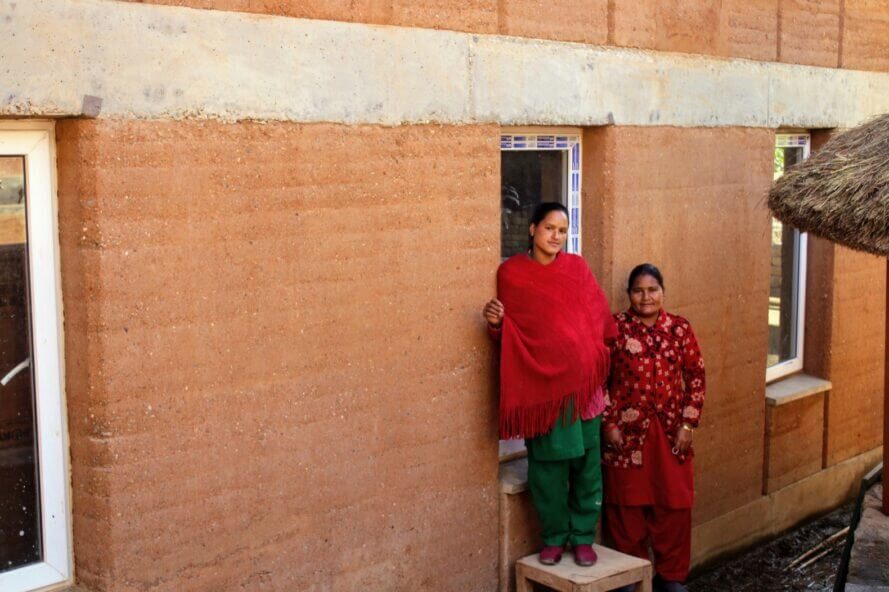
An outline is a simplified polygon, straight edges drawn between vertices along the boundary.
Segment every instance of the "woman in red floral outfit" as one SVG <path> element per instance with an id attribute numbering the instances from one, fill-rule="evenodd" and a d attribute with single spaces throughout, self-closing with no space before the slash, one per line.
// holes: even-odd
<path id="1" fill-rule="evenodd" d="M 656 568 L 655 591 L 681 592 L 689 569 L 691 532 L 691 510 L 694 500 L 692 435 L 699 422 L 705 394 L 705 376 L 703 360 L 694 332 L 686 319 L 663 310 L 664 283 L 660 271 L 652 264 L 642 264 L 633 269 L 628 280 L 629 310 L 616 315 L 619 337 L 612 345 L 612 370 L 603 418 L 605 503 L 605 529 L 617 549 L 625 553 L 648 558 L 648 544 L 653 548 Z"/>

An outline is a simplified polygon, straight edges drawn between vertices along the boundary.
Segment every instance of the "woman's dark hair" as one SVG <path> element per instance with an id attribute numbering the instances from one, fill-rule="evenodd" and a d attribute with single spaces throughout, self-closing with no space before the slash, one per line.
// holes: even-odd
<path id="1" fill-rule="evenodd" d="M 530 221 L 531 224 L 538 225 L 551 211 L 560 211 L 570 220 L 568 209 L 562 204 L 558 202 L 542 202 L 536 206 L 532 214 Z"/>
<path id="2" fill-rule="evenodd" d="M 627 287 L 627 292 L 630 293 L 636 280 L 642 276 L 649 276 L 655 279 L 663 290 L 665 289 L 662 275 L 659 269 L 651 263 L 643 263 L 633 268 L 629 275 Z"/>

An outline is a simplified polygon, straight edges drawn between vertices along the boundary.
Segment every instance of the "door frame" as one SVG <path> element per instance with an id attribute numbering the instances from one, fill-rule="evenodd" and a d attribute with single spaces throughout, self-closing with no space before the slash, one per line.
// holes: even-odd
<path id="1" fill-rule="evenodd" d="M 28 259 L 32 341 L 31 350 L 34 387 L 42 552 L 42 561 L 0 573 L 0 590 L 7 592 L 30 592 L 73 582 L 73 566 L 71 522 L 71 489 L 69 451 L 65 401 L 62 308 L 59 257 L 55 138 L 53 122 L 0 120 L 0 155 L 25 155 L 27 252 Z"/>

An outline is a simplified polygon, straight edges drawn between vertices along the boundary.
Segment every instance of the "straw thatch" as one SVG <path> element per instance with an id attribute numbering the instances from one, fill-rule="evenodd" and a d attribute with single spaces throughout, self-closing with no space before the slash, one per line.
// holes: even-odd
<path id="1" fill-rule="evenodd" d="M 769 194 L 768 204 L 775 217 L 789 225 L 855 249 L 883 256 L 889 256 L 889 112 L 869 122 L 834 137 L 810 158 L 794 166 L 776 181 Z"/>

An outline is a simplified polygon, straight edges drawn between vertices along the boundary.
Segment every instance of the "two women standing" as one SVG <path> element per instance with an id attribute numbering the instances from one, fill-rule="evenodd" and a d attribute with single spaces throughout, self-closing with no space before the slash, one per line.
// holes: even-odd
<path id="1" fill-rule="evenodd" d="M 531 249 L 504 262 L 498 271 L 498 297 L 487 303 L 484 312 L 492 336 L 501 343 L 500 438 L 525 437 L 528 450 L 529 486 L 541 524 L 544 544 L 539 560 L 551 564 L 559 561 L 566 543 L 571 543 L 577 564 L 592 565 L 596 559 L 592 546 L 602 501 L 601 464 L 605 464 L 605 527 L 617 550 L 648 558 L 647 543 L 652 543 L 658 575 L 656 588 L 670 592 L 685 589 L 679 584 L 687 575 L 690 546 L 690 510 L 693 499 L 690 437 L 700 418 L 704 389 L 703 363 L 689 322 L 662 310 L 663 278 L 654 266 L 638 266 L 628 281 L 631 309 L 612 318 L 608 303 L 583 258 L 560 252 L 567 238 L 568 212 L 561 204 L 543 203 L 535 210 L 530 227 Z M 606 447 L 600 452 L 600 433 L 604 433 Z"/>

